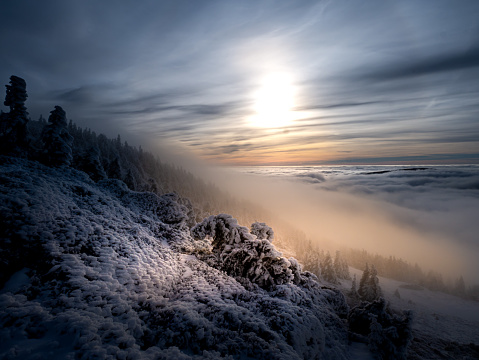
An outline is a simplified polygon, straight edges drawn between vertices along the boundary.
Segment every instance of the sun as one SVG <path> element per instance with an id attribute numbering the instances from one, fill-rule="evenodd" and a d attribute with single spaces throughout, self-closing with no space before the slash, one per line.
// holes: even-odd
<path id="1" fill-rule="evenodd" d="M 251 119 L 253 126 L 271 128 L 276 127 L 282 127 L 287 125 L 293 120 L 293 114 L 292 110 L 294 103 L 294 88 L 289 77 L 285 74 L 279 73 L 273 73 L 263 78 L 260 89 L 254 94 L 255 102 L 254 106 L 255 114 Z"/>

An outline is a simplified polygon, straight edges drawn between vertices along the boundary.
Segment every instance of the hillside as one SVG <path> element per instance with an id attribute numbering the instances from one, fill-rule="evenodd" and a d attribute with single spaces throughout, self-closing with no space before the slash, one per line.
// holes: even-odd
<path id="1" fill-rule="evenodd" d="M 47 358 L 156 359 L 224 358 L 287 359 L 344 359 L 348 357 L 347 330 L 342 318 L 348 310 L 343 297 L 338 291 L 322 288 L 309 273 L 298 273 L 295 278 L 267 287 L 217 269 L 212 261 L 199 260 L 212 250 L 211 238 L 194 240 L 189 231 L 187 209 L 175 194 L 159 196 L 152 193 L 131 191 L 121 181 L 109 179 L 94 183 L 85 173 L 66 167 L 51 168 L 32 161 L 2 156 L 0 171 L 0 206 L 2 246 L 0 256 L 4 284 L 0 297 L 1 346 L 0 357 L 11 359 Z M 261 240 L 249 234 L 252 245 Z"/>
<path id="2" fill-rule="evenodd" d="M 418 285 L 386 278 L 379 276 L 379 283 L 381 287 L 383 296 L 388 302 L 390 307 L 396 311 L 403 309 L 410 309 L 413 314 L 412 330 L 413 338 L 409 347 L 408 358 L 416 360 L 423 359 L 478 359 L 479 353 L 479 302 L 466 299 L 439 291 L 433 291 Z M 342 279 L 340 287 L 347 294 L 351 288 L 351 281 Z M 362 271 L 350 267 L 351 274 L 360 279 Z"/>

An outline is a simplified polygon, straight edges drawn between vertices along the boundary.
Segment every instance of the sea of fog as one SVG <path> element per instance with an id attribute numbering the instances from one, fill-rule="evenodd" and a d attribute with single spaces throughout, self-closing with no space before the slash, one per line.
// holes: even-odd
<path id="1" fill-rule="evenodd" d="M 417 166 L 339 166 L 235 167 L 232 171 L 242 178 L 237 185 L 246 194 L 271 210 L 276 211 L 302 229 L 314 240 L 321 244 L 333 243 L 337 245 L 363 249 L 385 255 L 394 255 L 453 276 L 464 275 L 468 283 L 479 282 L 479 165 Z"/>

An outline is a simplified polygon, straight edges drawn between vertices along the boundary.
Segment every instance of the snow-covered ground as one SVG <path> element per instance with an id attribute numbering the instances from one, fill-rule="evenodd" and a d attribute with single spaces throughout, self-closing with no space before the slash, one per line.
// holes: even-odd
<path id="1" fill-rule="evenodd" d="M 253 273 L 243 263 L 236 264 L 235 271 L 248 270 L 249 277 L 231 276 L 227 269 L 215 266 L 211 239 L 193 239 L 188 224 L 188 212 L 176 194 L 156 195 L 152 193 L 130 191 L 123 182 L 116 180 L 91 181 L 85 173 L 68 168 L 50 168 L 35 162 L 4 157 L 0 166 L 0 247 L 2 287 L 0 291 L 0 358 L 15 359 L 282 359 L 373 359 L 366 344 L 348 341 L 345 299 L 338 290 L 322 287 L 308 272 L 293 276 L 294 260 L 282 259 L 267 239 L 259 239 L 247 229 L 240 230 L 247 239 L 244 248 L 236 247 L 234 236 L 224 249 L 229 261 L 258 255 Z M 478 343 L 479 307 L 476 303 L 441 293 L 404 287 L 404 283 L 380 278 L 380 284 L 393 310 L 412 309 L 415 314 L 412 359 L 456 358 L 473 359 L 476 353 L 473 343 Z M 220 232 L 239 231 L 232 219 L 222 215 L 215 219 L 228 219 Z M 281 281 L 271 286 L 255 278 L 265 279 L 263 271 L 270 271 L 272 281 L 281 274 Z M 344 281 L 342 287 L 348 291 L 352 282 Z M 202 223 L 207 231 L 214 220 Z M 266 248 L 269 255 L 256 252 Z M 359 279 L 361 271 L 352 269 Z M 398 288 L 400 298 L 393 295 Z M 433 348 L 443 346 L 434 354 Z"/>
<path id="2" fill-rule="evenodd" d="M 24 160 L 3 158 L 0 167 L 1 266 L 5 283 L 0 293 L 0 359 L 217 359 L 221 358 L 254 359 L 344 359 L 350 358 L 346 325 L 339 316 L 345 316 L 345 301 L 338 291 L 324 289 L 306 274 L 299 283 L 288 282 L 270 289 L 264 289 L 246 279 L 239 281 L 194 255 L 208 250 L 207 240 L 193 240 L 187 225 L 187 209 L 179 204 L 177 194 L 168 194 L 160 197 L 152 193 L 132 192 L 119 180 L 103 180 L 96 184 L 84 173 L 68 168 L 51 168 Z"/>
<path id="3" fill-rule="evenodd" d="M 383 295 L 390 305 L 391 309 L 398 311 L 409 309 L 413 311 L 413 333 L 416 338 L 421 340 L 425 339 L 429 342 L 428 346 L 432 349 L 436 346 L 434 339 L 444 343 L 448 342 L 468 346 L 475 343 L 474 349 L 478 350 L 479 340 L 479 302 L 465 299 L 438 291 L 432 291 L 425 288 L 386 278 L 379 276 L 379 282 Z M 359 282 L 362 274 L 361 270 L 350 268 L 351 276 L 355 275 Z M 351 281 L 342 280 L 341 287 L 345 292 L 351 288 Z M 439 351 L 436 358 L 455 358 Z M 467 354 L 456 358 L 474 359 Z M 394 293 L 399 292 L 399 297 Z"/>

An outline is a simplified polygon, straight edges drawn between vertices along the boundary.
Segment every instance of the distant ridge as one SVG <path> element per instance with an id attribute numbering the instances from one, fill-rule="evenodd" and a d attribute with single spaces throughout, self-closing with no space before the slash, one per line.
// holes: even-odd
<path id="1" fill-rule="evenodd" d="M 404 171 L 417 171 L 424 170 L 428 170 L 431 168 L 423 167 L 416 167 L 414 168 L 407 168 L 391 170 L 385 170 L 381 171 L 369 172 L 363 173 L 363 175 L 368 175 L 383 174 L 391 172 Z"/>

